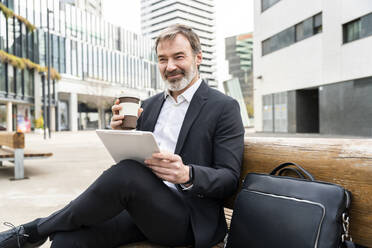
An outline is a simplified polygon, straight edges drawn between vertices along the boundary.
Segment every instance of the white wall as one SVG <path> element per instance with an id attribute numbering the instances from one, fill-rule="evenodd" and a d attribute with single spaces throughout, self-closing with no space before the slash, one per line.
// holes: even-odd
<path id="1" fill-rule="evenodd" d="M 255 19 L 254 36 L 254 85 L 255 127 L 256 131 L 262 131 L 262 95 L 290 90 L 306 88 L 358 78 L 372 76 L 372 36 L 368 37 L 345 44 L 342 43 L 342 24 L 348 22 L 366 14 L 372 12 L 372 0 L 339 0 L 335 1 L 323 0 L 282 0 L 261 14 L 261 0 L 255 0 L 254 15 Z M 270 37 L 322 11 L 323 29 L 321 33 L 261 57 L 261 42 Z M 260 75 L 261 79 L 257 79 Z"/>

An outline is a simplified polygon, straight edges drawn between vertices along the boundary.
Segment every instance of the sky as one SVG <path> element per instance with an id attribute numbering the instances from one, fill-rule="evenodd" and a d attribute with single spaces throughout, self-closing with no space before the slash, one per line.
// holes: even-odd
<path id="1" fill-rule="evenodd" d="M 217 79 L 220 81 L 228 79 L 227 68 L 227 63 L 224 57 L 224 38 L 235 35 L 254 31 L 253 30 L 253 0 L 215 0 L 216 8 L 216 33 L 217 55 L 216 53 L 217 61 Z M 106 20 L 113 24 L 121 26 L 128 30 L 141 34 L 140 19 L 140 0 L 103 0 L 103 14 Z"/>

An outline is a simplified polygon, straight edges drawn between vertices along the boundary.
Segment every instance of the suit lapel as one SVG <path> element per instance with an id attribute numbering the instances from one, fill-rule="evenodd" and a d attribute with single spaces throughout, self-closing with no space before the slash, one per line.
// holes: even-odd
<path id="1" fill-rule="evenodd" d="M 145 130 L 149 130 L 149 131 L 153 132 L 159 115 L 164 102 L 165 101 L 164 94 L 159 94 L 158 98 L 154 100 L 152 108 L 149 114 L 148 120 L 146 123 Z"/>
<path id="2" fill-rule="evenodd" d="M 202 108 L 206 102 L 207 98 L 208 87 L 204 81 L 203 81 L 198 89 L 195 93 L 190 103 L 190 105 L 187 111 L 180 131 L 177 142 L 175 152 L 176 154 L 180 154 L 180 152 L 183 146 L 189 131 L 192 125 L 196 119 Z"/>

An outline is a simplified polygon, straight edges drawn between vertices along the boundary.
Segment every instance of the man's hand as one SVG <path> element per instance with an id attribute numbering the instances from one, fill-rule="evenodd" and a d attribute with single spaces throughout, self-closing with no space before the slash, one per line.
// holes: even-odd
<path id="1" fill-rule="evenodd" d="M 166 181 L 176 184 L 181 184 L 185 183 L 189 181 L 189 171 L 190 167 L 183 164 L 182 160 L 180 156 L 175 154 L 164 152 L 154 153 L 151 159 L 146 159 L 145 164 L 160 178 Z M 185 185 L 188 186 L 190 185 Z"/>
<path id="2" fill-rule="evenodd" d="M 119 109 L 120 111 L 122 107 L 119 104 L 119 99 L 116 99 L 114 104 L 112 107 L 112 111 L 113 115 L 111 119 L 110 125 L 112 129 L 120 130 L 121 129 L 120 125 L 121 125 L 123 121 L 122 120 L 126 117 L 123 115 L 119 115 Z M 140 116 L 144 109 L 140 108 L 138 110 L 138 117 Z"/>

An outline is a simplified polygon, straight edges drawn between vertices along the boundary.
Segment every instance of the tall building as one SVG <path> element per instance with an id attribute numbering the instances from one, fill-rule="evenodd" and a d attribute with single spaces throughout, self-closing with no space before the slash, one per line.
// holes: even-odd
<path id="1" fill-rule="evenodd" d="M 102 17 L 102 0 L 60 0 L 60 2 L 62 2 L 66 4 L 69 4 L 76 7 L 81 9 L 93 15 L 97 16 Z"/>
<path id="2" fill-rule="evenodd" d="M 254 86 L 255 127 L 257 131 L 334 134 L 343 135 L 372 136 L 372 55 L 371 51 L 372 43 L 372 2 L 368 0 L 355 1 L 351 0 L 330 1 L 326 0 L 300 1 L 294 0 L 254 0 Z"/>
<path id="3" fill-rule="evenodd" d="M 253 65 L 253 33 L 247 33 L 243 34 L 225 38 L 225 56 L 228 63 L 228 71 L 232 78 L 237 78 L 239 85 L 242 93 L 249 117 L 253 119 L 253 79 L 252 75 Z M 224 84 L 226 93 L 228 90 L 226 88 L 227 84 Z"/>
<path id="4" fill-rule="evenodd" d="M 142 34 L 155 39 L 163 29 L 173 24 L 184 24 L 192 27 L 199 36 L 201 43 L 203 55 L 203 61 L 200 67 L 200 71 L 201 77 L 208 80 L 209 85 L 216 87 L 217 86 L 216 75 L 216 60 L 215 53 L 216 49 L 215 24 L 215 7 L 214 0 L 205 0 L 201 1 L 195 0 L 182 0 L 178 1 L 172 0 L 141 0 L 141 22 Z"/>
<path id="5" fill-rule="evenodd" d="M 153 48 L 153 41 L 149 39 L 108 23 L 103 18 L 71 4 L 72 1 L 46 0 L 0 0 L 0 129 L 15 130 L 29 130 L 42 126 L 44 122 L 52 130 L 72 130 L 104 128 L 109 125 L 113 100 L 123 91 L 137 93 L 142 100 L 164 88 L 158 72 L 156 58 Z M 46 68 L 48 64 L 48 58 L 52 69 L 50 84 L 47 79 Z M 49 15 L 50 44 L 48 57 L 48 15 L 47 8 L 51 11 Z"/>

